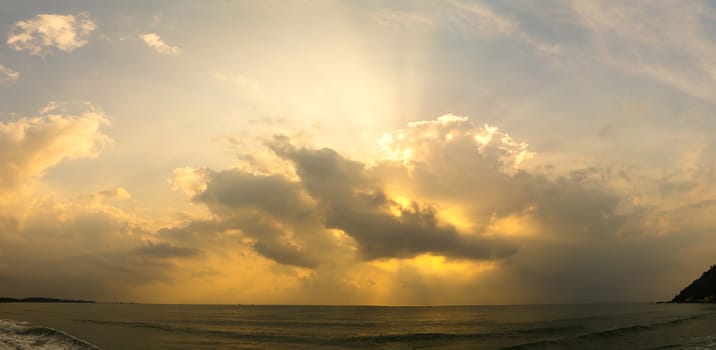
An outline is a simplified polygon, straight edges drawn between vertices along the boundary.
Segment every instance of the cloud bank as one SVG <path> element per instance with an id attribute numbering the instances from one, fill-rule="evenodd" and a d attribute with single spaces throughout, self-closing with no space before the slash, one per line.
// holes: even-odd
<path id="1" fill-rule="evenodd" d="M 139 285 L 171 279 L 170 275 L 175 267 L 173 259 L 189 259 L 201 255 L 200 250 L 159 240 L 146 230 L 147 220 L 136 213 L 108 203 L 131 200 L 131 195 L 125 188 L 117 187 L 66 199 L 53 192 L 42 191 L 41 179 L 46 171 L 64 160 L 97 157 L 111 140 L 100 130 L 109 124 L 108 117 L 89 104 L 73 112 L 69 112 L 69 104 L 52 103 L 45 107 L 41 116 L 20 118 L 14 121 L 0 123 L 0 277 L 3 295 L 35 295 L 39 291 L 65 297 L 75 295 L 82 298 L 108 300 L 125 297 L 127 291 Z"/>

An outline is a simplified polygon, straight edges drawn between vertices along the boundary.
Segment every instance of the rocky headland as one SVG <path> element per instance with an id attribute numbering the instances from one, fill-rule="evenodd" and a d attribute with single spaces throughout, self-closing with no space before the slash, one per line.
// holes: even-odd
<path id="1" fill-rule="evenodd" d="M 709 269 L 702 274 L 699 278 L 695 280 L 685 288 L 670 301 L 672 303 L 716 303 L 716 265 L 712 265 Z"/>

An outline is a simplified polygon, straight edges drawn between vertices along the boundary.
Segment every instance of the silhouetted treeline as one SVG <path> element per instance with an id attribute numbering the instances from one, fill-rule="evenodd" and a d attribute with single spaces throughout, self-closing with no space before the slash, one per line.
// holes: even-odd
<path id="1" fill-rule="evenodd" d="M 670 301 L 674 303 L 716 303 L 716 265 L 712 265 L 709 270 L 703 273 L 700 277 L 685 288 Z"/>
<path id="2" fill-rule="evenodd" d="M 95 301 L 82 300 L 64 299 L 53 298 L 41 297 L 19 298 L 14 298 L 0 297 L 0 303 L 17 302 L 23 302 L 46 303 L 95 303 Z"/>

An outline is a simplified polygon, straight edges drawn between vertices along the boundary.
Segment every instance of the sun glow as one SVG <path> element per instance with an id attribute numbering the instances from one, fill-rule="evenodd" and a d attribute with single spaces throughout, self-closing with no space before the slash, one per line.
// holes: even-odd
<path id="1" fill-rule="evenodd" d="M 530 207 L 525 211 L 519 214 L 515 214 L 500 218 L 493 214 L 490 221 L 487 231 L 487 235 L 523 236 L 532 236 L 537 234 L 537 226 L 533 221 L 533 219 L 530 213 L 536 209 L 534 207 Z"/>
<path id="2" fill-rule="evenodd" d="M 386 272 L 397 272 L 402 269 L 409 268 L 413 268 L 423 274 L 430 275 L 472 275 L 477 273 L 495 268 L 496 262 L 478 262 L 462 260 L 456 260 L 448 259 L 444 256 L 429 254 L 422 254 L 410 259 L 384 259 L 375 261 L 370 264 Z"/>

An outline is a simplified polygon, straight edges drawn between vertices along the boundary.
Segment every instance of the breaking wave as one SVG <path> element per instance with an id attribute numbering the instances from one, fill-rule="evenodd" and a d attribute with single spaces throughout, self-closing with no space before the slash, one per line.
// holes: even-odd
<path id="1" fill-rule="evenodd" d="M 94 345 L 63 332 L 55 329 L 30 325 L 28 323 L 11 320 L 0 319 L 0 350 L 27 350 L 31 349 L 48 350 L 100 350 L 100 348 Z"/>

